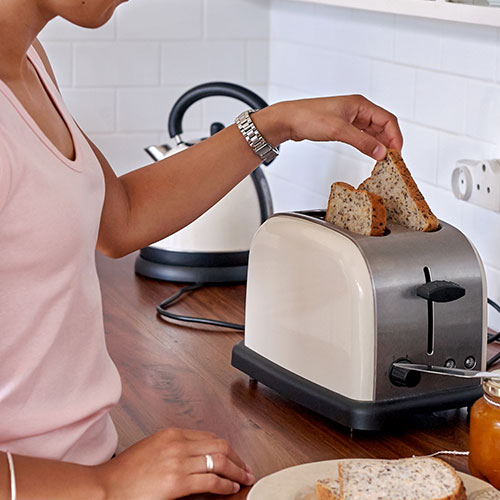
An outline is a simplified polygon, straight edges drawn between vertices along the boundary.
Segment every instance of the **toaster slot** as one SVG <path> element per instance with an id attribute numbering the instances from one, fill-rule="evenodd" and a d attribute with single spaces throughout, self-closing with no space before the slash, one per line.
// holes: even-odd
<path id="1" fill-rule="evenodd" d="M 427 311 L 428 323 L 427 346 L 427 353 L 430 357 L 434 352 L 434 302 L 431 300 L 427 300 Z M 423 269 L 426 283 L 430 283 L 432 280 L 430 268 L 426 265 Z"/>
<path id="2" fill-rule="evenodd" d="M 427 345 L 427 355 L 433 355 L 435 346 L 435 311 L 434 302 L 444 303 L 448 302 L 452 302 L 464 296 L 466 291 L 463 287 L 456 283 L 449 281 L 440 280 L 432 281 L 431 270 L 429 266 L 425 266 L 423 269 L 426 283 L 417 288 L 417 295 L 427 301 L 427 320 L 428 324 Z"/>

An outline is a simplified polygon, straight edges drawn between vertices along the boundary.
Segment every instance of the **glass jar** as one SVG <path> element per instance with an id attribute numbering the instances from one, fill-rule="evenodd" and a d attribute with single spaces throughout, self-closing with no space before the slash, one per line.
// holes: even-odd
<path id="1" fill-rule="evenodd" d="M 469 468 L 471 474 L 492 484 L 495 488 L 500 489 L 500 380 L 484 379 L 483 384 L 484 396 L 474 403 L 470 413 Z M 496 370 L 495 373 L 500 373 L 500 370 Z"/>

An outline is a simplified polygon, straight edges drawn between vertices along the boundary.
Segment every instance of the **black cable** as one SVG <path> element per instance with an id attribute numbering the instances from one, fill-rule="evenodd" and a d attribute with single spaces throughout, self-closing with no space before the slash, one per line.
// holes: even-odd
<path id="1" fill-rule="evenodd" d="M 488 344 L 489 344 L 496 341 L 500 339 L 500 332 L 499 332 L 495 334 L 488 334 L 488 341 L 487 339 Z M 492 306 L 496 311 L 500 313 L 500 305 L 499 305 L 491 299 L 489 297 L 487 300 L 488 305 Z"/>
<path id="2" fill-rule="evenodd" d="M 486 364 L 487 368 L 488 369 L 497 362 L 500 358 L 500 352 L 490 357 L 492 358 L 488 359 Z M 497 333 L 492 335 L 488 334 L 488 338 L 487 343 L 489 344 L 498 340 L 500 340 L 500 332 Z M 489 298 L 487 300 L 488 305 L 492 306 L 499 314 L 500 312 L 500 305 L 496 303 L 496 302 Z"/>
<path id="3" fill-rule="evenodd" d="M 157 306 L 157 312 L 162 316 L 180 321 L 205 324 L 242 331 L 244 331 L 244 325 L 221 321 L 213 319 L 178 315 L 167 311 L 167 309 L 175 303 L 183 295 L 189 292 L 206 286 L 205 283 L 197 283 L 182 288 L 174 294 L 163 301 Z M 500 359 L 500 352 L 499 352 L 487 360 L 487 369 Z M 493 335 L 488 333 L 488 344 L 500 340 L 500 332 Z M 500 305 L 488 297 L 487 303 L 500 313 Z"/>
<path id="4" fill-rule="evenodd" d="M 496 311 L 500 313 L 500 305 L 493 301 L 492 299 L 488 298 L 487 301 L 488 304 L 493 307 Z"/>
<path id="5" fill-rule="evenodd" d="M 487 343 L 489 344 L 499 340 L 500 338 L 500 332 L 499 332 L 495 334 L 488 334 L 488 338 Z"/>
<path id="6" fill-rule="evenodd" d="M 157 307 L 157 311 L 161 316 L 180 321 L 205 324 L 242 331 L 244 331 L 244 325 L 226 322 L 207 318 L 202 318 L 179 315 L 166 311 L 171 306 L 186 293 L 206 286 L 205 283 L 197 283 L 182 288 L 177 292 L 160 303 Z"/>
<path id="7" fill-rule="evenodd" d="M 489 359 L 487 361 L 487 369 L 488 369 L 497 362 L 500 358 L 500 352 L 496 354 Z"/>

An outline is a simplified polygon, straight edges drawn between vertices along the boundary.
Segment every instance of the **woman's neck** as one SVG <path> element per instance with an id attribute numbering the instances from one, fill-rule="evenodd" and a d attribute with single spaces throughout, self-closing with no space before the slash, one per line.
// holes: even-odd
<path id="1" fill-rule="evenodd" d="M 39 33 L 51 18 L 39 10 L 37 0 L 0 0 L 0 79 L 5 80 L 16 80 L 21 78 L 26 66 L 26 53 Z"/>

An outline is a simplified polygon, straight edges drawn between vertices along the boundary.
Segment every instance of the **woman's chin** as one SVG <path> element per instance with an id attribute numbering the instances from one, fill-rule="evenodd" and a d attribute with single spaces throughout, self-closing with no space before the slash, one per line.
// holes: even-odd
<path id="1" fill-rule="evenodd" d="M 62 16 L 67 20 L 73 24 L 84 28 L 93 29 L 99 28 L 105 25 L 112 17 L 115 11 L 119 5 L 128 1 L 129 0 L 116 0 L 116 2 L 112 3 L 105 11 L 101 12 L 97 15 L 91 15 L 90 11 L 88 15 L 80 16 L 75 16 L 74 14 L 69 16 Z"/>

